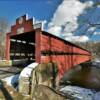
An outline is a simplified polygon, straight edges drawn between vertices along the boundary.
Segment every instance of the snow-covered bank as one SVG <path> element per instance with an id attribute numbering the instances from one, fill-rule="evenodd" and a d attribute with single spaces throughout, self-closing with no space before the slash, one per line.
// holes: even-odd
<path id="1" fill-rule="evenodd" d="M 19 74 L 15 74 L 17 75 L 13 75 L 9 77 L 7 77 L 3 79 L 2 80 L 6 81 L 7 85 L 14 86 L 12 87 L 17 88 L 19 79 Z"/>
<path id="2" fill-rule="evenodd" d="M 94 66 L 100 68 L 100 60 L 98 59 L 94 59 L 96 60 L 92 61 L 92 66 Z"/>
<path id="3" fill-rule="evenodd" d="M 26 67 L 24 68 L 20 74 L 13 75 L 5 78 L 1 80 L 3 80 L 7 82 L 7 85 L 13 86 L 14 88 L 18 87 L 20 77 L 30 77 L 31 73 L 31 71 L 39 64 L 37 63 L 32 63 L 30 64 Z"/>
<path id="4" fill-rule="evenodd" d="M 64 95 L 69 97 L 70 99 L 79 100 L 100 100 L 100 92 L 97 92 L 93 90 L 79 87 L 77 86 L 66 86 L 60 89 L 60 90 Z"/>

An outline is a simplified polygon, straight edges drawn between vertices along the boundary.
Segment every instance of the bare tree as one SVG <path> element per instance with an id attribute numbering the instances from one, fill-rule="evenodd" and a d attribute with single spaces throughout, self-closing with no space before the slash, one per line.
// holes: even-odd
<path id="1" fill-rule="evenodd" d="M 6 35 L 8 28 L 8 20 L 6 18 L 2 17 L 0 17 L 0 57 L 3 58 L 4 58 L 5 54 L 5 45 Z"/>

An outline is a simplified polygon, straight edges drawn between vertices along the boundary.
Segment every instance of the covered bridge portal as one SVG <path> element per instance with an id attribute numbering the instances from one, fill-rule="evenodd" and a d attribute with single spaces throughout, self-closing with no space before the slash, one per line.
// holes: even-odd
<path id="1" fill-rule="evenodd" d="M 67 41 L 64 40 L 53 35 L 41 30 L 41 24 L 35 24 L 34 26 L 33 19 L 28 19 L 26 15 L 25 15 L 23 16 L 22 16 L 16 20 L 16 25 L 13 25 L 11 28 L 11 32 L 7 34 L 6 41 L 6 59 L 9 60 L 15 60 L 30 59 L 34 61 L 35 62 L 42 63 L 42 62 L 46 63 L 50 62 L 54 62 L 58 64 L 59 74 L 62 76 L 64 73 L 66 71 L 71 68 L 71 67 L 76 65 L 90 60 L 91 58 L 91 53 L 88 51 Z"/>
<path id="2" fill-rule="evenodd" d="M 18 59 L 16 60 L 21 59 L 31 59 L 35 61 L 35 31 L 29 31 L 31 32 L 26 32 L 26 33 L 13 36 L 10 37 L 10 58 L 11 60 L 15 60 Z"/>

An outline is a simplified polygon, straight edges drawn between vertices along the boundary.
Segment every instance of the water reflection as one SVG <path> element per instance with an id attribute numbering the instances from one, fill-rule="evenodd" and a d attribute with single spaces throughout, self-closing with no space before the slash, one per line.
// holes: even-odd
<path id="1" fill-rule="evenodd" d="M 100 67 L 96 66 L 92 65 L 94 64 L 89 64 L 85 63 L 87 64 L 79 65 L 70 70 L 66 73 L 61 81 L 61 84 L 66 85 L 71 84 L 69 85 L 74 85 L 83 87 L 97 90 L 100 90 Z"/>

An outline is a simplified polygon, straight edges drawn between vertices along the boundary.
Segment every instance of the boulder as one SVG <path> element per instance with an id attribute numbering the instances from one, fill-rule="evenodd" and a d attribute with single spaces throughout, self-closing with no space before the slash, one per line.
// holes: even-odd
<path id="1" fill-rule="evenodd" d="M 32 100 L 30 96 L 24 96 L 20 93 L 19 93 L 11 86 L 7 85 L 5 81 L 0 80 L 0 100 Z"/>
<path id="2" fill-rule="evenodd" d="M 35 85 L 33 90 L 32 99 L 35 100 L 65 100 L 65 98 L 52 89 L 46 86 L 42 85 Z"/>
<path id="3" fill-rule="evenodd" d="M 19 85 L 18 89 L 19 87 L 19 92 L 25 95 L 29 95 L 31 90 L 30 89 L 30 82 L 31 84 L 30 79 L 32 71 L 33 69 L 34 71 L 34 68 L 39 64 L 37 63 L 32 63 L 30 64 L 22 70 L 19 76 Z"/>
<path id="4" fill-rule="evenodd" d="M 58 65 L 51 63 L 47 63 L 49 64 L 41 63 L 43 64 L 39 64 L 32 72 L 32 80 L 31 78 L 32 82 L 32 86 L 36 84 L 40 84 L 45 85 L 51 87 L 55 87 L 56 78 L 58 73 L 57 66 Z"/>

